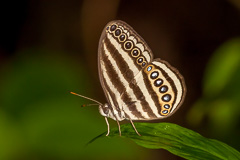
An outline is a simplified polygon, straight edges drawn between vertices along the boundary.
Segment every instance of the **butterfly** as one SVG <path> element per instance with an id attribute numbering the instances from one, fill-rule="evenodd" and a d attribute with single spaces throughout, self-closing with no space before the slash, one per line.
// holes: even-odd
<path id="1" fill-rule="evenodd" d="M 153 60 L 153 53 L 147 44 L 143 39 L 131 26 L 124 22 L 119 20 L 108 22 L 101 35 L 98 50 L 98 67 L 100 82 L 108 102 L 103 104 L 95 100 L 82 96 L 83 97 L 94 101 L 99 104 L 99 111 L 101 115 L 105 117 L 108 129 L 107 136 L 110 134 L 110 128 L 107 117 L 117 121 L 120 137 L 121 135 L 121 131 L 119 121 L 125 120 L 129 120 L 133 127 L 136 133 L 141 136 L 134 125 L 133 121 L 146 121 L 166 118 L 173 114 L 182 104 L 186 93 L 186 88 L 183 76 L 173 67 L 167 62 L 158 58 Z"/>

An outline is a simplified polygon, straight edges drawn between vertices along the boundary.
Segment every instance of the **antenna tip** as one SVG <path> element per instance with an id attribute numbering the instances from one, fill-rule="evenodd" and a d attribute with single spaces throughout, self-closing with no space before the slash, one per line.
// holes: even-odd
<path id="1" fill-rule="evenodd" d="M 76 95 L 76 93 L 74 92 L 70 92 L 71 94 Z"/>
<path id="2" fill-rule="evenodd" d="M 95 100 L 85 96 L 78 94 L 74 92 L 70 92 L 71 94 L 84 98 L 92 101 L 98 103 L 96 104 L 103 105 L 101 103 Z"/>

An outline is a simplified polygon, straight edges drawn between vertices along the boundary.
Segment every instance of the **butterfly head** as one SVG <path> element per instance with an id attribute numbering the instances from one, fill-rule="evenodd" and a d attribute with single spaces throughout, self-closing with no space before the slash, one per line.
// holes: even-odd
<path id="1" fill-rule="evenodd" d="M 105 117 L 109 117 L 111 113 L 111 111 L 109 105 L 106 103 L 107 104 L 99 105 L 99 111 L 101 115 Z"/>
<path id="2" fill-rule="evenodd" d="M 118 111 L 111 106 L 110 104 L 106 103 L 107 104 L 99 105 L 99 111 L 102 116 L 107 117 L 108 117 L 114 120 L 118 120 L 121 121 L 125 119 L 125 115 L 124 112 Z"/>

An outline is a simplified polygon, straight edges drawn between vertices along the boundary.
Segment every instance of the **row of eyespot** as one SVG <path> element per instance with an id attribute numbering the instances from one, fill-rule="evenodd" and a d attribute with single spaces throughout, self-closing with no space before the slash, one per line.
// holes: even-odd
<path id="1" fill-rule="evenodd" d="M 131 49 L 131 55 L 136 58 L 137 57 L 138 57 L 137 59 L 137 63 L 141 65 L 143 68 L 146 64 L 146 60 L 145 62 L 144 57 L 138 55 L 140 55 L 140 50 L 137 48 L 132 49 L 133 47 L 133 42 L 129 40 L 125 40 L 127 39 L 127 35 L 124 33 L 122 33 L 121 29 L 117 28 L 117 25 L 113 24 L 113 25 L 107 27 L 107 31 L 108 30 L 114 34 L 114 36 L 118 38 L 120 43 L 121 42 L 124 42 L 124 48 L 125 50 L 130 51 Z"/>
<path id="2" fill-rule="evenodd" d="M 150 74 L 150 78 L 154 80 L 155 78 L 156 80 L 154 82 L 154 86 L 159 87 L 160 87 L 159 90 L 160 93 L 166 93 L 168 90 L 168 86 L 164 85 L 161 84 L 163 84 L 163 80 L 159 78 L 156 78 L 159 76 L 159 72 L 158 71 L 154 71 Z M 165 102 L 169 102 L 171 100 L 171 96 L 170 94 L 166 94 L 162 96 L 162 100 Z M 166 109 L 170 109 L 170 105 L 169 104 L 165 104 L 163 107 Z M 148 66 L 150 67 L 147 67 L 147 70 L 148 72 L 152 70 L 152 66 Z M 163 114 L 167 114 L 168 112 L 168 110 L 163 110 L 162 112 Z"/>

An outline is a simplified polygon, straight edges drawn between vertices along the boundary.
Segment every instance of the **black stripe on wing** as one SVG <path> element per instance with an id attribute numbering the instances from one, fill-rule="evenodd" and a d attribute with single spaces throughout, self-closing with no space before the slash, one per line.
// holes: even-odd
<path id="1" fill-rule="evenodd" d="M 118 91 L 120 95 L 126 91 L 126 86 L 124 86 L 120 79 L 119 74 L 122 74 L 123 76 L 122 70 L 121 73 L 117 73 L 113 66 L 112 67 L 112 62 L 109 60 L 107 55 L 105 54 L 103 48 L 102 50 L 102 61 L 106 67 L 106 72 L 107 74 L 114 86 Z M 137 117 L 139 117 L 143 118 L 141 114 L 137 109 L 135 104 L 131 104 L 131 106 L 129 109 L 133 112 L 131 113 Z M 127 104 L 133 101 L 131 99 L 127 94 L 121 97 L 123 101 L 123 102 Z M 116 97 L 114 93 L 111 94 L 113 94 L 112 98 L 114 102 L 114 105 L 118 107 L 119 110 L 119 106 L 117 105 L 125 105 L 123 104 L 118 104 L 116 103 L 118 98 L 120 98 L 120 97 Z M 112 48 L 110 43 L 105 43 L 108 51 L 112 50 L 110 49 Z M 118 62 L 119 58 L 119 56 L 117 59 L 115 55 L 114 60 L 116 62 Z M 111 89 L 112 88 L 107 87 L 106 90 L 112 92 Z M 119 51 L 115 50 L 115 54 L 119 54 L 117 52 Z M 106 82 L 104 80 L 104 85 L 107 86 Z M 112 54 L 111 51 L 110 54 Z M 124 61 L 121 62 L 124 63 Z M 118 68 L 120 67 L 118 66 L 117 66 Z"/>

